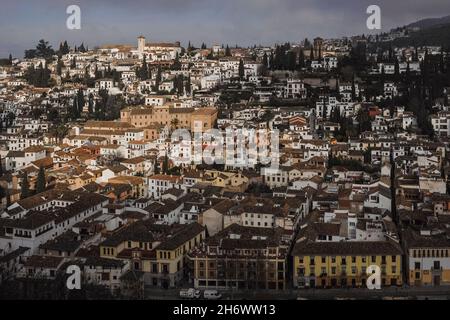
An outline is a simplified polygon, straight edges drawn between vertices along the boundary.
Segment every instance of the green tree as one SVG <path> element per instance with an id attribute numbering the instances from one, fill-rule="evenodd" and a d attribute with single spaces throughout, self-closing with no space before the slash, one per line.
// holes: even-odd
<path id="1" fill-rule="evenodd" d="M 298 63 L 298 69 L 300 69 L 305 68 L 305 58 L 303 49 L 300 49 Z"/>
<path id="2" fill-rule="evenodd" d="M 191 85 L 190 76 L 188 76 L 185 82 L 185 91 L 186 95 L 190 95 L 191 93 Z"/>
<path id="3" fill-rule="evenodd" d="M 24 199 L 30 196 L 30 187 L 27 175 L 25 173 L 22 178 L 21 187 L 21 199 Z"/>
<path id="4" fill-rule="evenodd" d="M 45 39 L 40 39 L 36 47 L 35 56 L 36 57 L 40 58 L 44 58 L 47 60 L 51 59 L 52 57 L 55 53 L 48 41 L 43 40 Z"/>
<path id="5" fill-rule="evenodd" d="M 84 96 L 83 90 L 80 88 L 77 93 L 77 113 L 78 117 L 80 116 L 83 111 L 85 101 Z"/>
<path id="6" fill-rule="evenodd" d="M 88 116 L 92 116 L 92 115 L 94 111 L 94 98 L 92 93 L 90 93 L 88 97 Z"/>
<path id="7" fill-rule="evenodd" d="M 239 74 L 239 78 L 242 80 L 244 79 L 245 73 L 244 64 L 242 59 L 240 59 L 239 64 L 239 71 L 238 69 Z"/>
<path id="8" fill-rule="evenodd" d="M 146 61 L 146 57 L 144 54 L 143 61 L 141 68 L 139 70 L 139 79 L 143 81 L 148 79 L 148 66 Z"/>
<path id="9" fill-rule="evenodd" d="M 181 63 L 180 61 L 178 52 L 176 52 L 176 56 L 173 64 L 172 67 L 173 70 L 181 70 Z"/>
<path id="10" fill-rule="evenodd" d="M 157 71 L 157 73 L 155 79 L 155 91 L 159 91 L 159 85 L 161 84 L 162 78 L 162 73 L 161 66 L 158 66 Z"/>
<path id="11" fill-rule="evenodd" d="M 225 50 L 225 56 L 229 57 L 232 56 L 231 51 L 231 50 L 228 45 L 228 43 Z"/>
<path id="12" fill-rule="evenodd" d="M 37 178 L 36 187 L 36 192 L 39 193 L 45 191 L 46 186 L 46 182 L 45 171 L 43 167 L 44 166 L 40 166 L 39 171 Z"/>
<path id="13" fill-rule="evenodd" d="M 162 170 L 164 174 L 168 174 L 169 166 L 169 161 L 167 153 L 166 154 L 164 158 L 162 166 Z"/>
<path id="14" fill-rule="evenodd" d="M 62 48 L 62 54 L 64 55 L 69 53 L 70 51 L 70 47 L 68 45 L 67 41 L 64 41 Z"/>
<path id="15" fill-rule="evenodd" d="M 58 58 L 56 71 L 59 76 L 63 75 L 62 74 L 63 63 L 60 58 Z"/>
<path id="16" fill-rule="evenodd" d="M 266 51 L 263 56 L 262 61 L 263 66 L 267 69 L 268 67 L 268 57 Z"/>
<path id="17" fill-rule="evenodd" d="M 159 174 L 160 172 L 159 164 L 158 159 L 155 160 L 154 169 L 154 174 Z"/>

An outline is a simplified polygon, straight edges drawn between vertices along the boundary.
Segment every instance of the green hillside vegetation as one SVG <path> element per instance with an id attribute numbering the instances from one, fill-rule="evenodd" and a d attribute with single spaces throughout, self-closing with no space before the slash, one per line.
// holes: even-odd
<path id="1" fill-rule="evenodd" d="M 408 38 L 402 38 L 396 39 L 392 42 L 394 46 L 400 47 L 403 46 L 443 46 L 447 48 L 450 47 L 450 24 L 446 24 L 426 29 L 411 33 Z"/>

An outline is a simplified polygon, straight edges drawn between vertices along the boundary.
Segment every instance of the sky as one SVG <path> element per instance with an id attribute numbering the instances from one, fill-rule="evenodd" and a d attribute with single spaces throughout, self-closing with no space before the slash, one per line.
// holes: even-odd
<path id="1" fill-rule="evenodd" d="M 185 47 L 190 40 L 194 45 L 200 46 L 203 41 L 209 46 L 213 44 L 224 44 L 245 46 L 254 45 L 269 45 L 288 41 L 295 42 L 320 36 L 326 38 L 372 33 L 366 27 L 367 14 L 366 10 L 369 5 L 375 4 L 381 7 L 382 31 L 387 31 L 394 27 L 405 25 L 420 19 L 450 15 L 450 0 L 266 0 L 7 0 L 0 0 L 0 57 L 6 57 L 11 53 L 16 57 L 23 57 L 25 49 L 34 48 L 39 39 L 45 39 L 57 49 L 61 41 L 67 40 L 70 46 L 86 43 L 90 48 L 100 45 L 121 43 L 137 45 L 136 37 L 142 33 L 149 42 L 164 41 L 180 41 Z M 69 30 L 66 26 L 67 15 L 66 8 L 70 5 L 78 5 L 81 10 L 81 30 Z"/>

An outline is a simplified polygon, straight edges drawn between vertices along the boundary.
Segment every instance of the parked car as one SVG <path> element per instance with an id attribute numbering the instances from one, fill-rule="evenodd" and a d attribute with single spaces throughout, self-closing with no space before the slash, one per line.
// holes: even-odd
<path id="1" fill-rule="evenodd" d="M 216 290 L 205 290 L 204 293 L 204 298 L 210 300 L 216 300 L 221 298 L 223 296 Z"/>
<path id="2" fill-rule="evenodd" d="M 182 289 L 179 294 L 180 298 L 191 299 L 197 299 L 201 297 L 201 293 L 200 290 L 197 290 L 193 288 L 188 288 L 190 289 Z"/>

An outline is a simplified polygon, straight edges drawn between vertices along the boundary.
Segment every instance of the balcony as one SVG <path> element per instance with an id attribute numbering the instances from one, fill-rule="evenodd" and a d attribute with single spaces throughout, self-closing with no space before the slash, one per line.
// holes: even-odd
<path id="1" fill-rule="evenodd" d="M 432 274 L 441 274 L 443 270 L 443 267 L 439 267 L 439 268 L 432 267 L 430 270 Z"/>

